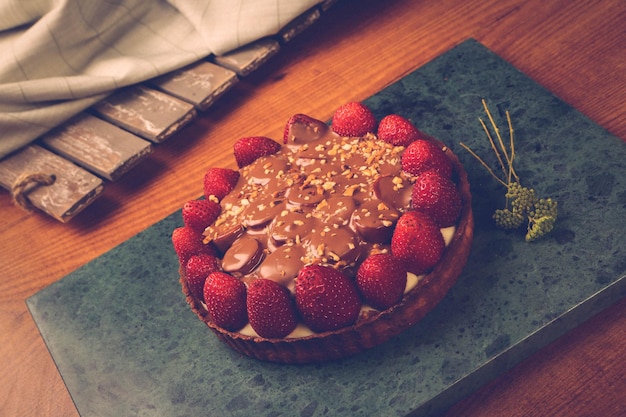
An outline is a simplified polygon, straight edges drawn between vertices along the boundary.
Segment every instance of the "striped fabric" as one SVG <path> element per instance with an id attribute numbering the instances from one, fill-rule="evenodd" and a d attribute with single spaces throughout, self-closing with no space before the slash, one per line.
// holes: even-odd
<path id="1" fill-rule="evenodd" d="M 0 5 L 0 158 L 32 141 L 44 133 L 94 104 L 116 89 L 141 82 L 184 66 L 212 54 L 222 54 L 260 38 L 278 33 L 282 27 L 321 0 L 28 0 L 1 0 Z"/>

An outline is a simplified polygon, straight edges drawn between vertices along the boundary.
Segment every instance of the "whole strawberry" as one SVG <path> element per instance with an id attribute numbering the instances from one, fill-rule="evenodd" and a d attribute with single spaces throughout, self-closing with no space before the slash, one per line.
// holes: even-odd
<path id="1" fill-rule="evenodd" d="M 243 282 L 231 275 L 220 271 L 216 271 L 209 274 L 205 281 L 204 290 L 204 297 L 209 316 L 216 325 L 230 331 L 235 331 L 239 330 L 248 322 L 246 302 L 246 287 Z"/>
<path id="2" fill-rule="evenodd" d="M 382 119 L 379 124 L 377 134 L 379 139 L 396 146 L 402 146 L 406 147 L 416 140 L 423 138 L 423 134 L 407 119 L 397 114 L 390 114 Z"/>
<path id="3" fill-rule="evenodd" d="M 201 254 L 216 255 L 214 247 L 203 243 L 203 236 L 201 232 L 186 226 L 175 229 L 172 233 L 172 243 L 179 260 L 180 264 L 184 266 L 191 257 L 191 256 Z"/>
<path id="4" fill-rule="evenodd" d="M 411 143 L 404 151 L 401 160 L 403 170 L 414 175 L 419 175 L 424 172 L 433 170 L 437 172 L 444 177 L 451 178 L 452 174 L 452 165 L 442 149 L 432 141 L 424 139 L 418 139 Z"/>
<path id="5" fill-rule="evenodd" d="M 257 278 L 251 282 L 248 288 L 247 301 L 247 308 L 249 321 L 252 327 L 261 337 L 268 338 L 281 338 L 286 336 L 292 332 L 298 323 L 294 301 L 288 289 L 282 285 L 269 279 Z"/>
<path id="6" fill-rule="evenodd" d="M 321 121 L 304 114 L 295 114 L 287 121 L 283 135 L 283 143 L 286 144 L 297 142 L 305 135 L 309 141 L 313 141 L 319 138 L 324 133 L 327 128 L 326 124 Z"/>
<path id="7" fill-rule="evenodd" d="M 402 299 L 407 281 L 407 271 L 403 265 L 390 254 L 382 253 L 368 256 L 358 269 L 356 279 L 357 285 L 365 301 L 378 310 L 384 310 L 396 304 Z"/>
<path id="8" fill-rule="evenodd" d="M 185 277 L 189 288 L 194 297 L 200 300 L 204 301 L 204 296 L 203 292 L 206 279 L 210 273 L 221 270 L 220 260 L 216 257 L 208 254 L 199 254 L 191 256 L 185 265 Z"/>
<path id="9" fill-rule="evenodd" d="M 191 200 L 184 204 L 182 211 L 182 216 L 184 224 L 189 227 L 196 230 L 203 231 L 217 219 L 221 211 L 221 207 L 217 202 L 208 200 Z"/>
<path id="10" fill-rule="evenodd" d="M 241 168 L 250 164 L 260 157 L 275 154 L 280 150 L 281 145 L 275 141 L 269 138 L 261 136 L 255 136 L 251 137 L 240 138 L 234 145 L 233 149 L 235 158 L 239 168 Z"/>
<path id="11" fill-rule="evenodd" d="M 234 170 L 226 168 L 209 168 L 205 173 L 203 185 L 204 195 L 207 200 L 213 200 L 212 196 L 220 200 L 224 198 L 236 185 L 239 179 L 240 173 Z"/>
<path id="12" fill-rule="evenodd" d="M 404 264 L 408 271 L 418 275 L 424 274 L 432 269 L 441 257 L 445 249 L 445 243 L 439 227 L 429 215 L 423 212 L 414 211 L 410 211 L 403 214 L 398 221 L 391 242 L 391 252 L 394 257 Z"/>
<path id="13" fill-rule="evenodd" d="M 357 319 L 360 313 L 361 303 L 356 287 L 352 280 L 341 272 L 329 266 L 315 265 L 302 267 L 296 279 L 295 292 L 296 306 L 305 324 L 315 332 L 322 332 L 334 330 L 353 324 Z"/>
<path id="14" fill-rule="evenodd" d="M 411 204 L 414 209 L 428 213 L 435 221 L 439 227 L 446 227 L 454 225 L 459 217 L 462 206 L 461 197 L 453 181 L 440 175 L 436 172 L 432 171 L 428 171 L 418 176 L 415 181 L 411 196 Z"/>
<path id="15" fill-rule="evenodd" d="M 335 112 L 332 119 L 331 127 L 334 132 L 342 136 L 354 137 L 358 136 L 362 136 L 367 133 L 374 132 L 376 125 L 376 119 L 370 109 L 360 102 L 349 102 L 339 107 Z"/>

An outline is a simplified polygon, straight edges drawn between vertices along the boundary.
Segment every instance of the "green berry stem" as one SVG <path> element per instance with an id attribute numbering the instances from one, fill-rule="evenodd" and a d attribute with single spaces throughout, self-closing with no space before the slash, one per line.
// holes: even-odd
<path id="1" fill-rule="evenodd" d="M 514 129 L 512 123 L 509 111 L 507 109 L 506 114 L 509 130 L 509 142 L 510 154 L 509 165 L 510 169 L 509 171 L 508 182 L 511 183 L 511 176 L 514 176 L 517 182 L 520 181 L 518 176 L 514 169 L 513 164 L 515 157 L 514 133 Z"/>

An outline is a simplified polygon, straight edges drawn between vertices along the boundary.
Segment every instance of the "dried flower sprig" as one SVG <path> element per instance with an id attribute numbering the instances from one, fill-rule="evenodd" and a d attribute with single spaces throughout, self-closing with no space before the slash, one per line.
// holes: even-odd
<path id="1" fill-rule="evenodd" d="M 496 174 L 490 166 L 468 146 L 461 141 L 460 145 L 479 161 L 495 179 L 507 189 L 505 196 L 505 208 L 496 210 L 493 216 L 497 226 L 506 229 L 512 229 L 517 228 L 527 223 L 526 241 L 532 241 L 547 234 L 553 229 L 558 213 L 558 202 L 550 198 L 538 198 L 534 189 L 522 186 L 518 175 L 514 168 L 515 150 L 514 131 L 509 111 L 507 109 L 506 114 L 509 130 L 508 148 L 503 139 L 499 129 L 493 118 L 485 100 L 483 98 L 482 103 L 492 128 L 495 134 L 495 139 L 484 121 L 479 119 L 497 159 L 502 173 L 502 177 Z"/>

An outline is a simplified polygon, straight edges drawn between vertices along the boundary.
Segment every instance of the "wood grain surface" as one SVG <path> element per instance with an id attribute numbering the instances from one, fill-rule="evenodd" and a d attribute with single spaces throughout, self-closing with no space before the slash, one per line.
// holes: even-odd
<path id="1" fill-rule="evenodd" d="M 230 149 L 236 138 L 253 134 L 280 138 L 285 122 L 293 113 L 304 112 L 321 119 L 329 119 L 334 109 L 344 102 L 366 98 L 472 36 L 610 132 L 626 141 L 626 3 L 622 0 L 389 0 L 340 0 L 318 22 L 281 49 L 268 63 L 239 83 L 219 103 L 157 148 L 141 167 L 109 186 L 100 198 L 65 225 L 45 215 L 26 213 L 13 206 L 8 192 L 0 189 L 0 416 L 74 416 L 79 415 L 25 304 L 25 299 L 178 209 L 184 202 L 201 194 L 201 177 L 210 166 L 236 167 Z M 626 300 L 622 300 L 545 348 L 451 408 L 445 416 L 613 416 L 626 415 Z"/>

